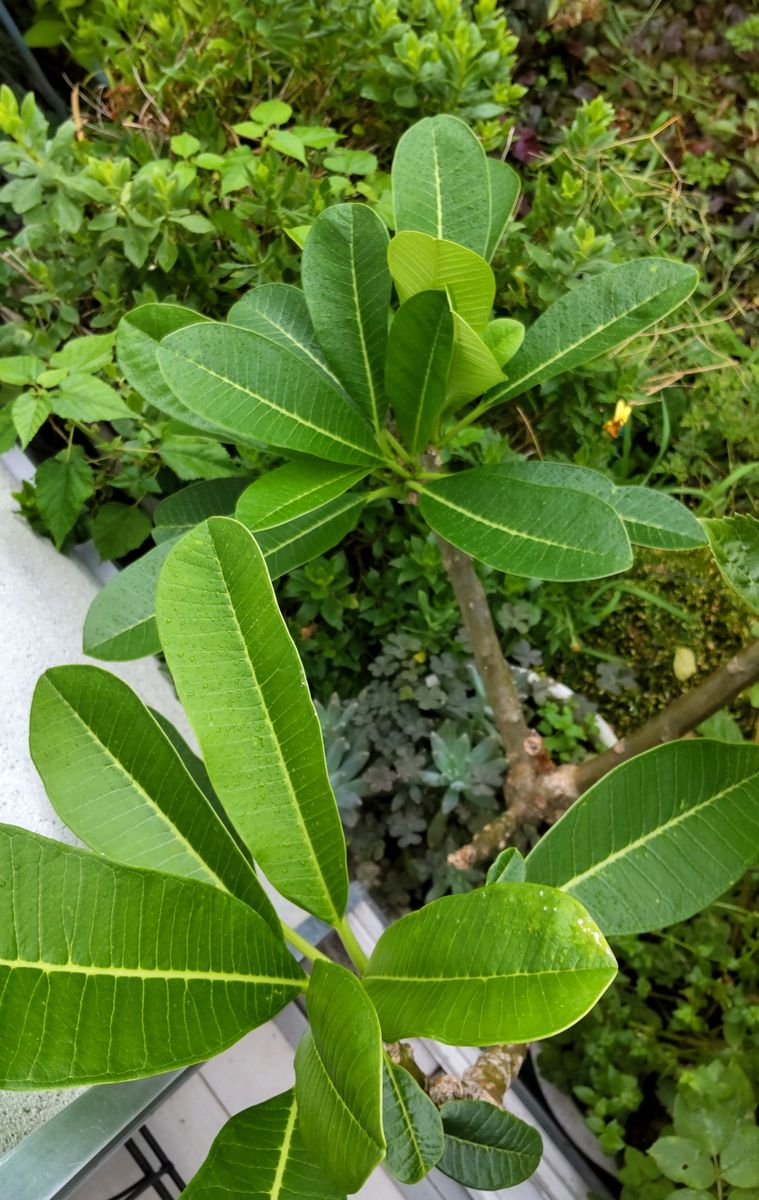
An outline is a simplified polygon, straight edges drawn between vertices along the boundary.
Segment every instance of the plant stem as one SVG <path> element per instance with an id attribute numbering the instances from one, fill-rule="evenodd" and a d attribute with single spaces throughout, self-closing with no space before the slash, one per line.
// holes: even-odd
<path id="1" fill-rule="evenodd" d="M 311 961 L 315 961 L 319 959 L 329 961 L 326 955 L 313 946 L 304 938 L 284 922 L 280 922 L 285 939 L 305 957 Z"/>
<path id="2" fill-rule="evenodd" d="M 366 971 L 368 964 L 368 959 L 358 942 L 348 921 L 347 917 L 343 917 L 335 926 L 345 948 L 358 972 L 362 974 Z"/>

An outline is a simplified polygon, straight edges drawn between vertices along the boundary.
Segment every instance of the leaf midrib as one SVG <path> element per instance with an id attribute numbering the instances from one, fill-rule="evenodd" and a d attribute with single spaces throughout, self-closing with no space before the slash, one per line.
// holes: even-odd
<path id="1" fill-rule="evenodd" d="M 471 1147 L 475 1150 L 486 1154 L 511 1156 L 533 1160 L 535 1156 L 533 1152 L 526 1151 L 487 1145 L 480 1142 L 476 1142 L 458 1135 L 452 1134 L 446 1130 L 445 1133 L 446 1140 L 457 1142 L 465 1146 Z"/>
<path id="2" fill-rule="evenodd" d="M 359 301 L 358 284 L 355 257 L 355 218 L 352 209 L 350 214 L 351 234 L 349 242 L 350 251 L 351 280 L 359 341 L 364 368 L 364 373 L 369 393 L 373 424 L 376 431 L 380 430 L 379 414 L 376 391 L 367 349 L 363 320 L 363 309 Z"/>
<path id="3" fill-rule="evenodd" d="M 342 394 L 344 399 L 350 399 L 344 389 L 342 384 L 336 375 L 331 371 L 326 362 L 314 353 L 308 346 L 301 342 L 284 326 L 279 324 L 268 313 L 264 313 L 259 310 L 255 310 L 256 316 L 269 324 L 278 331 L 294 346 L 301 350 L 303 354 L 307 356 L 320 371 L 324 373 Z M 227 321 L 227 324 L 255 334 L 273 345 L 281 347 L 281 343 L 263 333 L 258 330 L 251 330 L 249 326 L 237 324 L 233 321 Z"/>
<path id="4" fill-rule="evenodd" d="M 297 1103 L 295 1095 L 293 1094 L 286 1125 L 282 1138 L 279 1159 L 271 1187 L 269 1200 L 278 1200 L 283 1186 L 285 1174 L 290 1155 L 290 1151 L 297 1118 Z"/>
<path id="5" fill-rule="evenodd" d="M 416 419 L 414 423 L 412 442 L 412 449 L 418 450 L 419 429 L 426 405 L 430 378 L 442 332 L 442 328 L 448 311 L 444 310 L 438 318 L 436 328 L 427 359 L 421 390 L 421 401 L 417 407 Z"/>
<path id="6" fill-rule="evenodd" d="M 336 508 L 317 521 L 296 531 L 292 536 L 262 551 L 265 560 L 279 552 L 298 540 L 317 530 L 334 519 L 345 514 L 351 507 L 357 506 L 364 498 L 348 492 L 348 496 L 340 508 Z M 253 537 L 258 533 L 265 533 L 272 534 L 278 528 L 276 524 L 265 529 L 253 531 Z M 282 522 L 281 524 L 289 524 L 289 522 Z M 291 518 L 296 521 L 299 518 Z M 335 499 L 343 499 L 339 497 Z"/>
<path id="7" fill-rule="evenodd" d="M 388 1065 L 387 1071 L 395 1096 L 404 1118 L 408 1134 L 413 1145 L 413 1150 L 416 1156 L 420 1168 L 424 1171 L 426 1170 L 426 1163 L 423 1157 L 409 1109 L 405 1102 L 405 1098 L 397 1082 L 392 1066 Z"/>
<path id="8" fill-rule="evenodd" d="M 349 1106 L 337 1088 L 327 1069 L 318 1047 L 312 1031 L 311 1036 L 311 1043 L 317 1063 L 324 1079 L 337 1099 L 341 1107 L 346 1113 L 349 1119 L 363 1134 L 371 1144 L 380 1152 L 384 1152 L 385 1147 L 377 1141 L 371 1132 L 367 1130 Z"/>
<path id="9" fill-rule="evenodd" d="M 402 974 L 387 975 L 368 972 L 365 978 L 367 984 L 377 981 L 397 983 L 419 983 L 440 984 L 462 982 L 487 982 L 523 978 L 537 980 L 546 976 L 604 972 L 612 970 L 611 966 L 607 967 L 601 962 L 594 966 L 565 968 L 543 969 L 536 971 L 515 971 L 507 973 L 496 972 L 486 975 L 468 974 L 464 975 L 428 976 L 417 976 Z"/>
<path id="10" fill-rule="evenodd" d="M 296 978 L 198 969 L 141 968 L 88 965 L 69 960 L 64 963 L 55 963 L 44 960 L 12 959 L 0 958 L 0 968 L 21 969 L 30 969 L 46 974 L 78 974 L 95 977 L 106 977 L 148 979 L 210 980 L 222 983 L 243 983 L 284 985 L 296 988 L 301 986 Z"/>

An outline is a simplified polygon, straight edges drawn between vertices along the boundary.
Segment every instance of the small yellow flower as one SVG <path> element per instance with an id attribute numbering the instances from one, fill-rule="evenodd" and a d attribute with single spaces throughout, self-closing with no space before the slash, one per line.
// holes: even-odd
<path id="1" fill-rule="evenodd" d="M 413 657 L 415 661 L 421 664 L 425 662 L 427 657 L 426 652 L 421 650 L 416 652 Z"/>
<path id="2" fill-rule="evenodd" d="M 627 423 L 632 413 L 632 407 L 622 400 L 617 400 L 613 419 L 605 423 L 603 427 L 606 432 L 615 439 Z"/>

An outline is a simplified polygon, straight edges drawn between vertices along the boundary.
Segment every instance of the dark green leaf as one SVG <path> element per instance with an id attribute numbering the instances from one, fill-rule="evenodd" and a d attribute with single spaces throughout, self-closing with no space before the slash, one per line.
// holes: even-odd
<path id="1" fill-rule="evenodd" d="M 162 500 L 155 509 L 153 537 L 157 543 L 175 539 L 210 516 L 232 516 L 240 496 L 249 485 L 248 478 L 232 477 L 223 477 L 195 483 L 178 491 Z"/>
<path id="2" fill-rule="evenodd" d="M 254 536 L 263 554 L 270 577 L 273 580 L 333 548 L 354 528 L 365 505 L 365 496 L 351 493 L 334 499 L 316 509 L 277 526 L 256 532 Z"/>
<path id="3" fill-rule="evenodd" d="M 715 561 L 728 586 L 755 612 L 759 614 L 759 520 L 748 515 L 738 514 L 732 517 L 704 520 L 704 524 Z"/>
<path id="4" fill-rule="evenodd" d="M 176 538 L 155 547 L 112 577 L 95 597 L 86 616 L 83 637 L 83 649 L 86 654 L 105 661 L 121 661 L 139 658 L 160 652 L 161 647 L 155 622 L 155 595 L 158 576 L 165 560 Z"/>
<path id="5" fill-rule="evenodd" d="M 454 323 L 446 293 L 437 291 L 424 291 L 413 296 L 400 308 L 393 321 L 390 331 L 385 368 L 385 388 L 402 438 L 415 454 L 423 451 L 433 436 L 446 400 L 448 377 L 453 351 Z"/>
<path id="6" fill-rule="evenodd" d="M 94 494 L 94 481 L 92 467 L 87 463 L 82 446 L 72 445 L 40 464 L 35 475 L 35 486 L 37 506 L 59 549 L 74 526 L 85 505 L 86 500 Z"/>
<path id="7" fill-rule="evenodd" d="M 644 487 L 628 486 L 616 489 L 610 502 L 624 522 L 629 538 L 634 544 L 652 548 L 672 551 L 693 549 L 706 543 L 707 537 L 700 522 L 686 507 L 667 494 Z"/>
<path id="8" fill-rule="evenodd" d="M 255 532 L 288 522 L 313 510 L 340 496 L 366 475 L 367 471 L 316 460 L 298 460 L 267 472 L 246 487 L 237 504 L 236 516 L 248 529 Z"/>
<path id="9" fill-rule="evenodd" d="M 528 1178 L 538 1167 L 542 1153 L 542 1140 L 538 1131 L 512 1115 L 487 1102 L 464 1100 L 449 1102 L 442 1107 L 441 1114 L 445 1136 L 444 1152 L 438 1166 L 442 1172 L 468 1187 L 491 1191 L 512 1187 Z"/>
<path id="10" fill-rule="evenodd" d="M 151 519 L 139 506 L 110 501 L 100 508 L 91 523 L 91 533 L 101 560 L 118 559 L 143 544 L 151 532 Z"/>
<path id="11" fill-rule="evenodd" d="M 406 1184 L 418 1183 L 438 1162 L 443 1152 L 443 1126 L 439 1112 L 429 1097 L 410 1074 L 401 1066 L 386 1061 L 383 1070 L 383 1124 L 387 1147 L 387 1165 L 392 1174 Z"/>

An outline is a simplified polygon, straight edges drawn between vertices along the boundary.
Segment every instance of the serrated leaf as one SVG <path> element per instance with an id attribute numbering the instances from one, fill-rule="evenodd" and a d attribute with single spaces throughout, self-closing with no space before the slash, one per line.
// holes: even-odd
<path id="1" fill-rule="evenodd" d="M 520 883 L 526 880 L 526 863 L 521 853 L 516 847 L 508 847 L 501 851 L 488 870 L 486 878 L 486 885 L 504 882 Z"/>
<path id="2" fill-rule="evenodd" d="M 228 322 L 245 328 L 266 337 L 302 358 L 307 364 L 320 370 L 331 384 L 342 390 L 340 380 L 330 369 L 318 344 L 303 292 L 292 285 L 275 283 L 258 286 L 247 293 L 228 312 Z"/>
<path id="3" fill-rule="evenodd" d="M 247 1109 L 229 1119 L 215 1139 L 204 1163 L 183 1192 L 184 1200 L 226 1200 L 234 1195 L 249 1200 L 345 1200 L 345 1192 L 332 1186 L 316 1165 L 303 1143 L 298 1125 L 295 1094 L 293 1089 Z"/>
<path id="4" fill-rule="evenodd" d="M 159 577 L 156 611 L 161 643 L 179 695 L 197 735 L 211 781 L 234 826 L 260 866 L 283 895 L 333 924 L 344 913 L 348 888 L 345 845 L 336 802 L 329 782 L 318 720 L 306 687 L 302 665 L 278 608 L 264 560 L 252 536 L 238 521 L 213 517 L 183 537 L 172 550 Z"/>
<path id="5" fill-rule="evenodd" d="M 406 231 L 397 233 L 390 243 L 387 254 L 390 271 L 402 304 L 418 293 L 433 290 L 444 290 L 449 296 L 452 309 L 477 333 L 482 333 L 488 324 L 495 294 L 495 278 L 487 262 L 476 253 L 456 243 L 435 238 L 423 233 Z"/>
<path id="6" fill-rule="evenodd" d="M 299 460 L 267 472 L 247 486 L 237 502 L 236 518 L 253 532 L 283 524 L 315 509 L 340 496 L 366 475 L 367 471 L 315 460 Z"/>
<path id="7" fill-rule="evenodd" d="M 649 328 L 683 302 L 695 288 L 699 276 L 694 267 L 664 259 L 645 258 L 610 268 L 602 274 L 589 278 L 551 305 L 528 329 L 521 348 L 509 364 L 506 383 L 493 390 L 488 399 L 489 407 L 507 400 L 566 371 L 573 370 L 601 355 L 609 353 L 624 342 Z"/>
<path id="8" fill-rule="evenodd" d="M 319 1167 L 335 1185 L 350 1193 L 358 1190 L 384 1156 L 386 1146 L 382 1123 L 382 1045 L 378 1018 L 360 981 L 348 969 L 324 960 L 317 960 L 310 978 L 307 1005 L 310 1027 L 301 1040 L 295 1055 L 296 1093 L 302 1139 Z"/>
<path id="9" fill-rule="evenodd" d="M 480 255 L 486 255 L 491 237 L 490 220 L 491 175 L 488 161 L 478 140 L 466 124 L 453 116 L 440 115 L 418 121 L 403 134 L 396 147 L 392 168 L 392 188 L 396 231 L 418 231 L 465 246 Z"/>
<path id="10" fill-rule="evenodd" d="M 403 304 L 394 319 L 390 329 L 385 366 L 385 388 L 400 434 L 414 454 L 423 451 L 433 436 L 446 401 L 449 372 L 453 355 L 454 323 L 447 296 L 438 291 L 425 291 L 413 296 Z"/>
<path id="11" fill-rule="evenodd" d="M 485 1101 L 462 1100 L 447 1102 L 440 1111 L 445 1135 L 444 1151 L 437 1169 L 468 1187 L 491 1191 L 512 1187 L 528 1178 L 538 1167 L 542 1153 L 542 1138 L 537 1130 L 509 1113 Z"/>
<path id="12" fill-rule="evenodd" d="M 671 496 L 645 487 L 628 486 L 617 487 L 610 502 L 624 522 L 629 538 L 634 544 L 652 548 L 672 551 L 693 549 L 706 543 L 707 539 L 701 523 L 686 507 Z"/>
<path id="13" fill-rule="evenodd" d="M 101 507 L 91 522 L 90 529 L 99 555 L 102 561 L 120 558 L 143 544 L 150 534 L 152 525 L 149 516 L 138 505 L 115 502 L 108 502 Z"/>
<path id="14" fill-rule="evenodd" d="M 438 1110 L 410 1073 L 401 1066 L 385 1061 L 383 1071 L 383 1124 L 387 1147 L 387 1166 L 391 1173 L 407 1185 L 419 1182 L 438 1162 L 443 1152 L 443 1126 Z"/>
<path id="15" fill-rule="evenodd" d="M 62 418 L 84 423 L 134 418 L 135 414 L 122 399 L 118 392 L 103 381 L 92 375 L 84 373 L 75 373 L 67 376 L 60 384 L 58 390 L 48 394 L 48 401 L 54 413 Z"/>
<path id="16" fill-rule="evenodd" d="M 156 720 L 126 683 L 100 668 L 85 665 L 53 668 L 40 677 L 33 696 L 30 723 L 30 750 L 50 801 L 61 819 L 85 844 L 102 855 L 131 866 L 149 868 L 209 883 L 251 905 L 279 936 L 281 925 L 255 874 Z"/>
<path id="17" fill-rule="evenodd" d="M 759 614 L 759 521 L 751 516 L 739 514 L 732 517 L 704 520 L 703 523 L 717 567 L 730 588 L 755 612 Z"/>
<path id="18" fill-rule="evenodd" d="M 249 485 L 248 479 L 233 476 L 201 481 L 183 488 L 162 500 L 155 509 L 153 535 L 155 541 L 159 544 L 168 540 L 174 540 L 210 516 L 231 516 L 241 495 Z"/>
<path id="19" fill-rule="evenodd" d="M 552 1035 L 579 1020 L 606 990 L 617 972 L 614 957 L 597 927 L 575 898 L 548 887 L 500 883 L 462 895 L 447 896 L 401 918 L 382 934 L 370 959 L 364 983 L 378 1013 L 385 1040 L 393 1041 L 403 1037 L 430 1037 L 449 1044 L 476 1045 L 529 1041 Z"/>
<path id="20" fill-rule="evenodd" d="M 512 217 L 519 197 L 520 183 L 518 175 L 509 165 L 497 159 L 487 157 L 487 163 L 490 188 L 490 216 L 486 250 L 484 255 L 487 260 L 491 260 L 501 241 L 508 223 Z"/>
<path id="21" fill-rule="evenodd" d="M 161 647 L 155 622 L 155 596 L 158 576 L 165 560 L 176 538 L 155 547 L 112 577 L 94 597 L 86 616 L 83 634 L 83 649 L 86 654 L 105 661 L 125 661 L 160 652 Z"/>
<path id="22" fill-rule="evenodd" d="M 38 509 L 52 535 L 58 550 L 72 529 L 83 510 L 86 500 L 94 494 L 94 481 L 92 467 L 87 463 L 82 446 L 72 445 L 51 458 L 47 459 L 38 466 L 35 476 L 35 492 Z"/>
<path id="23" fill-rule="evenodd" d="M 269 576 L 273 580 L 333 548 L 355 527 L 366 502 L 366 497 L 362 494 L 350 493 L 331 500 L 320 507 L 284 523 L 254 533 L 255 539 L 264 557 Z"/>
<path id="24" fill-rule="evenodd" d="M 379 216 L 365 204 L 351 203 L 335 205 L 324 210 L 313 223 L 303 251 L 302 268 L 303 291 L 316 335 L 324 356 L 354 402 L 377 430 L 384 426 L 387 406 L 384 391 L 384 366 L 391 281 L 387 263 L 388 231 Z"/>
<path id="25" fill-rule="evenodd" d="M 51 356 L 50 365 L 54 368 L 64 368 L 72 372 L 88 372 L 95 371 L 109 364 L 112 360 L 115 337 L 114 333 L 90 335 L 70 339 L 63 347 Z"/>
<path id="26" fill-rule="evenodd" d="M 18 386 L 25 386 L 35 382 L 44 367 L 42 360 L 33 355 L 12 355 L 0 357 L 0 383 Z"/>
<path id="27" fill-rule="evenodd" d="M 11 404 L 12 421 L 22 447 L 25 449 L 51 413 L 50 407 L 45 396 L 37 392 L 21 392 Z"/>
<path id="28" fill-rule="evenodd" d="M 577 897 L 609 936 L 648 932 L 688 918 L 718 898 L 754 863 L 759 837 L 759 747 L 700 739 L 667 743 L 618 766 L 587 791 L 542 838 L 527 858 L 527 878 L 549 884 Z"/>
<path id="29" fill-rule="evenodd" d="M 475 468 L 426 483 L 421 491 L 420 512 L 434 530 L 460 549 L 495 568 L 521 576 L 555 580 L 593 579 L 623 571 L 632 564 L 632 555 L 624 526 L 611 507 L 595 496 L 541 482 L 540 464 L 533 464 L 539 468 L 534 474 L 516 478 L 498 467 Z"/>
<path id="30" fill-rule="evenodd" d="M 0 889 L 0 1022 L 14 1036 L 0 1041 L 0 1087 L 15 1089 L 45 1088 L 137 1078 L 201 1061 L 230 1045 L 283 1008 L 303 988 L 303 973 L 260 916 L 245 904 L 205 884 L 152 871 L 126 867 L 11 826 L 0 826 L 0 877 L 13 884 Z"/>

